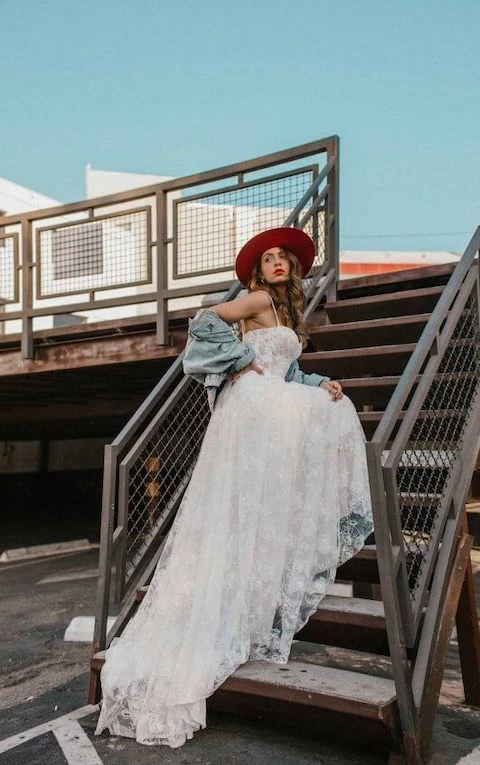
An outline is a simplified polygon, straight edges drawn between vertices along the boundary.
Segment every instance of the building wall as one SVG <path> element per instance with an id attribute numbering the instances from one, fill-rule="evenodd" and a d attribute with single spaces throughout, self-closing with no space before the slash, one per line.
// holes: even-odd
<path id="1" fill-rule="evenodd" d="M 86 198 L 92 198 L 110 195 L 121 192 L 171 180 L 171 177 L 158 175 L 97 170 L 93 169 L 90 165 L 87 164 L 85 174 Z"/>
<path id="2" fill-rule="evenodd" d="M 5 215 L 21 213 L 39 209 L 43 209 L 61 204 L 58 201 L 20 185 L 6 179 L 0 177 L 0 215 Z"/>

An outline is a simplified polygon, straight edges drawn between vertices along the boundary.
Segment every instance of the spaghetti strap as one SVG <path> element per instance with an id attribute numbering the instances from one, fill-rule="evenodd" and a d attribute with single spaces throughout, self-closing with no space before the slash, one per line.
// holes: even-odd
<path id="1" fill-rule="evenodd" d="M 246 335 L 247 333 L 245 330 L 245 319 L 239 319 L 237 323 L 240 333 L 240 338 L 243 343 L 245 333 Z M 273 299 L 271 295 L 269 295 L 271 301 L 271 305 L 275 316 L 276 322 L 277 327 L 281 326 L 275 305 Z M 267 330 L 267 327 L 262 328 Z M 256 331 L 254 330 L 248 330 L 251 331 Z"/>
<path id="2" fill-rule="evenodd" d="M 272 306 L 275 316 L 276 322 L 276 326 L 280 326 L 280 323 L 277 312 L 272 296 L 270 295 L 271 302 Z"/>

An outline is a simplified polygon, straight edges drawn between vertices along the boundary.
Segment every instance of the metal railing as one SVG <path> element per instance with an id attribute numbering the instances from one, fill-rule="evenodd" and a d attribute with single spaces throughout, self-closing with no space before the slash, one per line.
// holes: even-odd
<path id="1" fill-rule="evenodd" d="M 246 240 L 259 231 L 282 224 L 294 209 L 293 225 L 300 225 L 311 234 L 317 246 L 314 272 L 325 263 L 333 266 L 338 254 L 338 202 L 336 165 L 330 161 L 337 156 L 337 138 L 333 137 L 207 172 L 108 196 L 21 214 L 0 217 L 0 335 L 12 345 L 18 343 L 24 359 L 33 359 L 37 331 L 54 327 L 56 316 L 79 318 L 86 323 L 115 322 L 116 317 L 150 312 L 157 320 L 157 343 L 168 344 L 168 322 L 174 313 L 202 303 L 202 299 L 212 293 L 225 293 L 233 281 L 235 255 Z"/>
<path id="2" fill-rule="evenodd" d="M 439 629 L 439 618 L 456 551 L 465 500 L 480 440 L 480 350 L 479 271 L 477 259 L 480 245 L 479 227 L 452 274 L 412 354 L 373 437 L 367 446 L 375 525 L 375 538 L 392 662 L 404 730 L 416 737 L 419 721 L 428 702 L 431 663 Z M 414 650 L 415 658 L 411 666 L 407 659 L 407 648 Z"/>
<path id="3" fill-rule="evenodd" d="M 161 184 L 158 190 L 160 215 L 157 219 L 161 267 L 158 282 L 158 338 L 163 343 L 168 336 L 168 301 L 180 295 L 179 290 L 168 286 L 171 279 L 197 279 L 196 283 L 181 290 L 181 297 L 197 296 L 204 289 L 205 277 L 227 267 L 232 270 L 236 250 L 247 238 L 265 228 L 278 225 L 293 225 L 307 230 L 316 242 L 317 256 L 311 275 L 305 282 L 308 304 L 306 313 L 310 313 L 325 295 L 334 296 L 338 271 L 338 139 L 334 137 L 204 174 Z M 114 441 L 105 450 L 101 537 L 94 650 L 102 650 L 123 628 L 135 606 L 137 589 L 149 579 L 194 467 L 209 418 L 206 396 L 202 386 L 183 375 L 181 355 L 174 363 Z M 312 165 L 285 169 L 285 164 L 316 155 L 324 157 L 323 167 Z M 218 243 L 224 235 L 226 214 L 230 224 L 229 235 L 233 243 L 227 257 Z M 107 636 L 107 615 L 113 601 L 121 606 L 114 625 Z M 228 291 L 218 295 L 218 301 L 235 298 L 242 286 L 229 280 Z M 227 185 L 209 189 L 203 194 L 197 190 L 203 185 L 227 181 Z M 196 233 L 193 243 L 185 233 L 190 225 Z M 279 166 L 284 169 L 266 176 L 265 169 Z M 205 271 L 201 270 L 201 252 L 207 253 L 204 262 Z M 178 192 L 189 188 L 188 196 L 179 197 Z M 111 588 L 113 568 L 115 572 L 113 593 Z M 226 284 L 216 286 L 219 293 Z"/>

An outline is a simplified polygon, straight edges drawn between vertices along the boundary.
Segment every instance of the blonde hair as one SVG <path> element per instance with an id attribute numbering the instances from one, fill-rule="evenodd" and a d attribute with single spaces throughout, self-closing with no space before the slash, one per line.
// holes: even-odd
<path id="1" fill-rule="evenodd" d="M 267 283 L 263 278 L 261 272 L 261 257 L 255 262 L 249 282 L 247 286 L 249 293 L 262 289 L 268 292 L 272 298 L 282 324 L 291 327 L 296 333 L 303 347 L 305 347 L 308 337 L 304 323 L 303 314 L 305 307 L 305 294 L 303 289 L 301 268 L 297 257 L 289 250 L 281 248 L 287 256 L 290 263 L 290 274 L 286 292 L 286 300 L 274 286 Z"/>

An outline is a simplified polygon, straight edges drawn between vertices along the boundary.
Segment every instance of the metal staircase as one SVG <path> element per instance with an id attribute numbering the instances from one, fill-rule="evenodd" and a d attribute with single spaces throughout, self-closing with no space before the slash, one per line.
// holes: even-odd
<path id="1" fill-rule="evenodd" d="M 479 229 L 475 234 L 457 266 L 415 270 L 372 280 L 354 280 L 337 288 L 338 226 L 337 200 L 338 140 L 328 139 L 296 153 L 325 152 L 323 168 L 313 169 L 310 183 L 280 222 L 305 228 L 315 237 L 321 257 L 307 286 L 311 346 L 300 361 L 304 371 L 319 371 L 342 380 L 345 392 L 352 398 L 367 436 L 367 452 L 375 521 L 374 539 L 356 557 L 337 569 L 337 582 L 353 583 L 353 597 L 327 596 L 316 613 L 296 637 L 287 666 L 256 662 L 241 666 L 209 699 L 209 707 L 272 719 L 305 728 L 355 736 L 392 752 L 392 759 L 414 765 L 427 756 L 447 648 L 456 617 L 467 702 L 480 705 L 480 640 L 472 603 L 472 588 L 469 555 L 472 539 L 466 534 L 464 504 L 480 443 L 480 412 Z M 194 466 L 209 416 L 203 388 L 182 374 L 179 356 L 140 408 L 105 453 L 104 488 L 97 612 L 89 701 L 98 701 L 103 651 L 129 620 L 144 594 Z M 162 237 L 168 245 L 175 241 L 175 214 L 170 227 L 166 212 Z M 243 172 L 258 169 L 248 162 L 238 176 L 238 188 L 248 187 Z M 168 311 L 161 316 L 163 343 L 169 335 Z M 115 609 L 118 617 L 107 636 L 107 614 Z M 238 282 L 221 298 L 229 300 L 239 292 Z M 257 163 L 285 161 L 277 156 Z M 196 177 L 195 184 L 213 180 Z"/>

